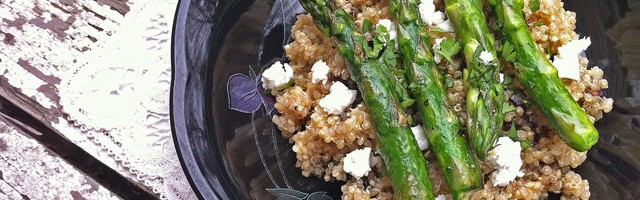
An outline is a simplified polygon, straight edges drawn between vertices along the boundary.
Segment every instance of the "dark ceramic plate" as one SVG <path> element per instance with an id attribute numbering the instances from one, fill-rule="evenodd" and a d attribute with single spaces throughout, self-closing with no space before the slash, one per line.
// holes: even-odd
<path id="1" fill-rule="evenodd" d="M 326 183 L 317 178 L 304 178 L 295 166 L 295 155 L 291 150 L 291 146 L 276 130 L 269 117 L 271 113 L 273 100 L 258 91 L 256 75 L 264 65 L 276 59 L 282 59 L 284 55 L 282 45 L 288 43 L 290 25 L 295 21 L 295 15 L 304 12 L 297 1 L 287 0 L 181 0 L 175 18 L 172 46 L 173 77 L 171 99 L 171 114 L 174 140 L 184 170 L 198 196 L 205 199 L 276 199 L 275 194 L 303 197 L 307 196 L 340 198 L 339 183 Z M 590 36 L 593 43 L 586 53 L 593 65 L 597 65 L 604 70 L 610 86 L 605 95 L 616 99 L 616 108 L 596 124 L 601 135 L 599 142 L 589 153 L 589 158 L 578 170 L 583 177 L 589 179 L 593 199 L 640 199 L 640 133 L 639 100 L 640 92 L 630 86 L 634 79 L 640 79 L 640 70 L 623 65 L 628 60 L 638 59 L 626 52 L 638 52 L 632 42 L 616 42 L 628 37 L 632 32 L 622 33 L 634 27 L 617 25 L 638 1 L 608 0 L 565 0 L 565 9 L 577 12 L 577 31 L 583 36 Z M 632 22 L 639 20 L 626 18 Z M 229 95 L 228 88 L 234 91 Z"/>

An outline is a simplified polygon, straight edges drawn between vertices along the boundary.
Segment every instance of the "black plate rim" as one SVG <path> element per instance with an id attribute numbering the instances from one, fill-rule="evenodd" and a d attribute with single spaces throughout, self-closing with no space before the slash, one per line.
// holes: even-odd
<path id="1" fill-rule="evenodd" d="M 186 88 L 188 76 L 188 67 L 185 60 L 186 56 L 185 32 L 186 21 L 191 0 L 179 0 L 175 11 L 171 36 L 171 68 L 170 103 L 170 121 L 174 146 L 180 162 L 181 167 L 193 191 L 199 199 L 222 199 L 219 195 L 209 184 L 205 176 L 201 172 L 197 164 L 197 160 L 194 154 L 191 150 L 191 146 L 188 134 L 177 134 L 187 132 L 187 124 L 184 116 L 176 115 L 180 113 L 184 114 L 184 110 L 185 100 L 184 96 Z"/>

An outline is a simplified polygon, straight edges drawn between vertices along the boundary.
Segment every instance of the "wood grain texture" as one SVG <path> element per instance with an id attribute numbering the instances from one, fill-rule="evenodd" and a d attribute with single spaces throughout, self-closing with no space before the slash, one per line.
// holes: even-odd
<path id="1" fill-rule="evenodd" d="M 48 1 L 27 0 L 15 1 L 1 0 L 0 5 L 0 48 L 0 75 L 8 80 L 11 84 L 20 88 L 21 92 L 37 101 L 43 108 L 48 109 L 50 119 L 55 120 L 60 114 L 59 97 L 57 93 L 57 87 L 61 82 L 59 74 L 73 69 L 73 65 L 78 62 L 81 54 L 101 45 L 102 39 L 110 36 L 117 27 L 119 22 L 130 9 L 126 1 L 117 0 L 83 1 L 60 0 Z"/>
<path id="2" fill-rule="evenodd" d="M 84 150 L 69 141 L 61 134 L 43 122 L 38 119 L 42 119 L 28 102 L 29 98 L 25 97 L 22 94 L 10 92 L 15 90 L 0 78 L 0 121 L 4 123 L 7 130 L 15 130 L 30 138 L 37 143 L 53 156 L 60 160 L 66 161 L 69 165 L 74 167 L 77 171 L 96 180 L 99 184 L 115 193 L 119 196 L 128 199 L 151 199 L 155 198 L 151 191 L 143 185 L 128 179 L 99 161 Z M 30 156 L 31 159 L 40 161 L 41 164 L 47 162 L 46 157 Z M 7 152 L 20 155 L 25 152 L 15 149 Z M 62 187 L 66 183 L 59 180 L 54 180 L 61 184 L 52 186 L 53 187 Z M 35 189 L 47 189 L 39 187 Z"/>
<path id="3" fill-rule="evenodd" d="M 0 117 L 0 199 L 118 199 L 116 195 L 100 185 L 91 178 L 83 174 L 67 163 L 62 159 L 34 140 L 26 136 L 10 125 L 11 123 Z"/>
<path id="4" fill-rule="evenodd" d="M 104 145 L 96 141 L 90 134 L 110 135 L 108 128 L 93 127 L 89 130 L 64 111 L 61 101 L 61 91 L 79 71 L 95 69 L 95 59 L 105 55 L 104 47 L 114 44 L 114 36 L 121 34 L 128 19 L 139 15 L 143 9 L 150 8 L 144 6 L 159 1 L 147 0 L 134 1 L 122 0 L 53 0 L 49 1 L 29 0 L 0 0 L 0 96 L 14 104 L 27 115 L 33 118 L 40 128 L 72 141 L 88 156 L 94 157 L 93 163 L 118 174 L 128 184 L 108 183 L 104 186 L 113 190 L 120 195 L 127 196 L 125 186 L 136 187 L 128 191 L 136 193 L 128 197 L 155 195 L 155 198 L 163 197 L 165 190 L 173 190 L 194 196 L 183 174 L 168 174 L 161 177 L 157 174 L 144 175 L 127 163 L 113 158 L 114 154 L 105 150 Z M 163 36 L 170 37 L 170 23 L 166 23 L 165 19 L 171 19 L 175 8 L 168 0 L 163 5 L 152 8 L 167 10 L 169 14 L 154 16 L 159 19 L 142 26 L 148 30 L 159 32 L 151 36 L 156 36 L 168 46 L 168 40 L 163 40 Z M 61 153 L 64 149 L 59 148 L 57 152 L 61 158 L 76 159 L 72 153 Z M 110 174 L 93 173 L 89 176 L 104 176 L 96 182 L 109 181 Z M 152 133 L 163 135 L 170 141 L 170 131 Z M 165 25 L 159 29 L 151 28 L 153 22 Z M 149 182 L 139 181 L 140 177 L 153 181 L 155 188 Z M 43 130 L 33 130 L 31 134 L 42 134 Z M 162 69 L 169 69 L 170 65 L 157 65 Z M 161 185 L 168 182 L 183 183 L 171 185 Z M 80 165 L 83 160 L 78 160 L 71 165 Z M 30 129 L 28 124 L 17 129 Z M 172 156 L 177 156 L 171 151 L 165 151 Z M 141 40 L 150 40 L 155 38 L 141 38 Z M 170 77 L 170 71 L 164 75 Z M 37 141 L 46 143 L 45 139 Z"/>

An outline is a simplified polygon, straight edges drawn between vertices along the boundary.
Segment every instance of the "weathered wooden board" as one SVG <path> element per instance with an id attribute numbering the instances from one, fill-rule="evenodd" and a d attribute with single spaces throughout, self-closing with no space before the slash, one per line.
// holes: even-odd
<path id="1" fill-rule="evenodd" d="M 143 191 L 149 192 L 160 198 L 191 199 L 195 197 L 180 168 L 172 143 L 168 119 L 168 93 L 170 74 L 169 53 L 171 22 L 177 1 L 169 0 L 53 0 L 49 1 L 31 0 L 0 0 L 0 90 L 4 91 L 3 97 L 9 98 L 29 115 L 41 122 L 43 126 L 62 135 L 112 170 L 127 178 Z M 119 114 L 127 114 L 131 107 L 136 108 L 139 115 L 124 116 Z M 136 125 L 116 127 L 109 125 L 119 125 L 128 120 Z M 140 104 L 129 104 L 126 108 L 117 103 L 135 102 Z M 139 145 L 130 141 L 153 141 Z M 106 103 L 96 104 L 94 99 L 102 100 Z M 148 156 L 144 155 L 144 151 L 154 153 Z M 138 91 L 140 95 L 130 95 Z"/>
<path id="2" fill-rule="evenodd" d="M 62 159 L 34 140 L 21 133 L 13 127 L 8 124 L 11 124 L 0 117 L 0 199 L 114 199 L 118 199 L 117 196 L 97 183 L 91 178 L 86 176 L 67 163 Z"/>

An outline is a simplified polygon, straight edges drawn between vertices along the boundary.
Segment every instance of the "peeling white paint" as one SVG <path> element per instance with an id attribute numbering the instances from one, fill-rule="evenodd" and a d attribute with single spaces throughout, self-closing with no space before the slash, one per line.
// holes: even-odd
<path id="1" fill-rule="evenodd" d="M 79 12 L 70 14 L 52 6 L 50 1 L 24 0 L 0 5 L 0 24 L 3 40 L 10 35 L 15 37 L 15 45 L 7 45 L 1 39 L 0 70 L 11 85 L 17 87 L 44 107 L 62 109 L 69 118 L 58 118 L 58 123 L 52 125 L 73 142 L 116 171 L 156 191 L 160 197 L 175 199 L 191 199 L 195 197 L 180 167 L 171 138 L 168 103 L 170 82 L 170 48 L 171 26 L 177 1 L 168 0 L 154 1 L 146 0 L 129 3 L 130 11 L 124 16 L 108 6 L 89 0 L 74 1 L 69 5 L 58 3 L 64 10 L 75 10 Z M 75 19 L 63 33 L 62 38 L 52 30 L 42 28 L 28 22 L 18 27 L 7 24 L 18 19 L 29 21 L 39 18 L 49 23 L 59 19 L 65 21 Z M 25 61 L 43 76 L 60 78 L 60 83 L 47 83 L 17 64 L 19 60 Z M 55 89 L 61 98 L 58 103 L 37 90 L 43 85 Z M 105 18 L 104 19 L 91 12 L 84 11 L 82 5 Z M 33 11 L 36 6 L 44 13 L 38 14 Z M 104 30 L 95 29 L 92 25 Z"/>
<path id="2" fill-rule="evenodd" d="M 32 199 L 74 199 L 71 193 L 73 191 L 77 194 L 87 199 L 118 199 L 118 197 L 105 188 L 98 185 L 61 158 L 49 153 L 47 149 L 36 141 L 23 135 L 0 120 L 0 143 L 4 144 L 0 150 L 0 167 L 2 175 L 2 181 L 0 181 L 0 199 L 23 199 L 22 194 Z"/>

